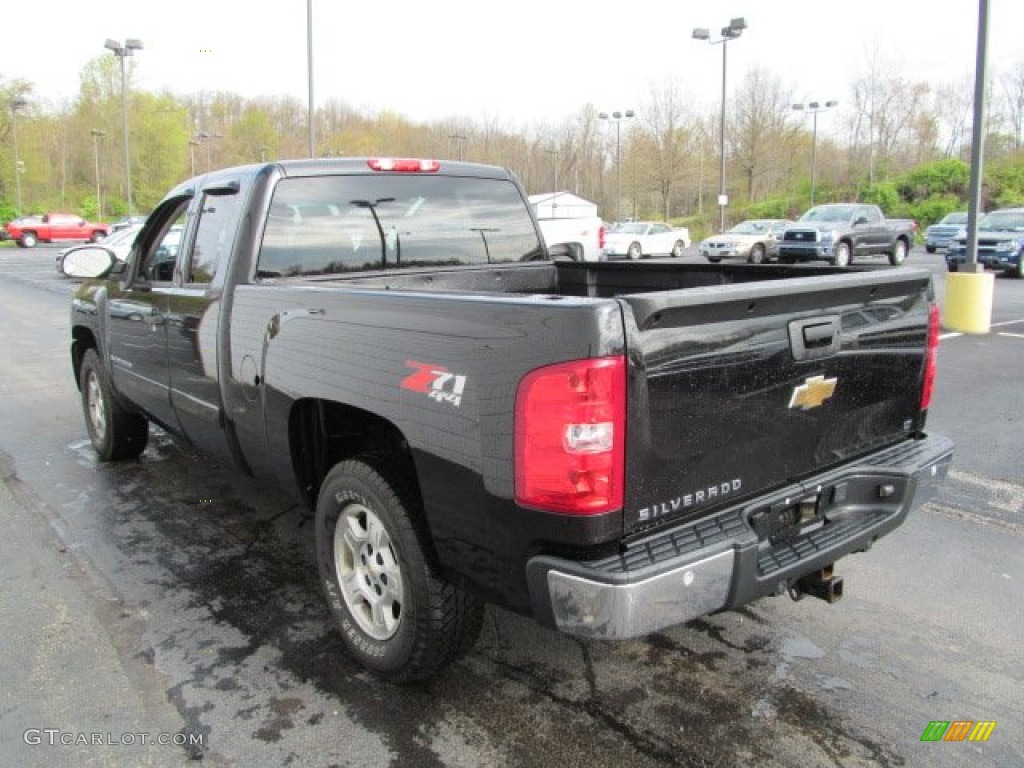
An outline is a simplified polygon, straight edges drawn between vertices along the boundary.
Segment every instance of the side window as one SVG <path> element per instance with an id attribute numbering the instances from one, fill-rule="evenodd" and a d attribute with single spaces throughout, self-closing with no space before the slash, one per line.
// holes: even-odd
<path id="1" fill-rule="evenodd" d="M 160 222 L 153 230 L 148 224 L 140 235 L 135 247 L 143 248 L 137 278 L 147 282 L 171 282 L 174 277 L 174 272 L 187 215 L 186 213 L 190 198 L 183 198 L 168 205 L 166 209 L 155 212 L 151 218 Z"/>
<path id="2" fill-rule="evenodd" d="M 202 202 L 196 234 L 189 263 L 189 273 L 186 278 L 185 283 L 211 283 L 227 262 L 233 244 L 238 222 L 238 207 L 240 203 L 240 196 L 236 194 L 221 194 L 215 195 L 205 194 Z"/>

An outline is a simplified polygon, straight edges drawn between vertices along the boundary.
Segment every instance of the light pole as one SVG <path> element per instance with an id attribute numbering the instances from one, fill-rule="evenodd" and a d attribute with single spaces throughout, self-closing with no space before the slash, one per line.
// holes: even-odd
<path id="1" fill-rule="evenodd" d="M 456 141 L 457 145 L 458 160 L 463 162 L 464 154 L 463 149 L 464 143 L 468 138 L 464 135 L 456 133 L 448 136 L 448 139 Z M 450 156 L 451 152 L 449 147 L 448 153 Z"/>
<path id="2" fill-rule="evenodd" d="M 201 144 L 205 143 L 206 149 L 206 173 L 210 172 L 212 168 L 211 147 L 211 140 L 223 138 L 223 135 L 218 133 L 211 134 L 201 130 L 196 134 L 197 144 Z M 194 153 L 193 155 L 193 167 L 194 165 Z"/>
<path id="3" fill-rule="evenodd" d="M 827 111 L 837 106 L 839 101 L 834 100 L 830 100 L 823 103 L 816 101 L 808 102 L 806 105 L 802 103 L 793 103 L 792 109 L 798 111 L 805 111 L 812 114 L 812 139 L 811 172 L 810 206 L 814 207 L 815 199 L 816 177 L 816 150 L 817 118 L 819 113 Z"/>
<path id="4" fill-rule="evenodd" d="M 191 176 L 195 177 L 196 173 L 195 164 L 195 151 L 196 147 L 200 145 L 200 141 L 193 139 L 189 141 L 190 152 L 191 170 Z"/>
<path id="5" fill-rule="evenodd" d="M 103 215 L 102 210 L 101 184 L 100 175 L 99 146 L 99 140 L 105 135 L 105 131 L 97 129 L 91 129 L 90 133 L 93 137 L 94 145 L 95 172 L 97 207 L 97 218 L 101 220 Z"/>
<path id="6" fill-rule="evenodd" d="M 315 157 L 315 119 L 314 96 L 313 57 L 313 32 L 312 9 L 312 0 L 307 0 L 307 65 L 308 87 L 308 150 L 310 159 Z"/>
<path id="7" fill-rule="evenodd" d="M 727 43 L 739 37 L 747 27 L 744 17 L 738 17 L 731 20 L 728 26 L 721 28 L 721 38 L 712 41 L 708 28 L 694 28 L 692 34 L 694 39 L 707 41 L 711 45 L 722 44 L 722 78 L 720 124 L 719 128 L 720 136 L 720 187 L 718 201 L 720 209 L 720 232 L 725 232 L 725 209 L 728 203 L 728 199 L 726 191 L 726 162 L 725 139 L 727 53 Z"/>
<path id="8" fill-rule="evenodd" d="M 14 155 L 14 170 L 16 186 L 16 201 L 17 213 L 20 217 L 22 213 L 22 199 L 21 182 L 22 164 L 19 155 L 17 128 L 17 114 L 20 109 L 24 108 L 27 104 L 26 100 L 19 96 L 10 99 L 9 106 L 12 117 L 12 128 Z"/>
<path id="9" fill-rule="evenodd" d="M 634 118 L 635 114 L 633 110 L 626 110 L 624 111 L 614 111 L 610 113 L 602 112 L 598 114 L 598 119 L 611 121 L 616 126 L 616 173 L 617 177 L 616 200 L 616 222 L 621 219 L 620 210 L 621 212 L 621 122 Z"/>
<path id="10" fill-rule="evenodd" d="M 130 38 L 126 39 L 123 45 L 118 41 L 108 38 L 103 46 L 109 50 L 119 59 L 121 76 L 121 92 L 125 161 L 125 184 L 129 217 L 133 214 L 133 206 L 130 165 L 130 153 L 126 85 L 126 71 L 125 58 L 134 55 L 135 51 L 142 50 L 143 46 L 141 40 Z"/>

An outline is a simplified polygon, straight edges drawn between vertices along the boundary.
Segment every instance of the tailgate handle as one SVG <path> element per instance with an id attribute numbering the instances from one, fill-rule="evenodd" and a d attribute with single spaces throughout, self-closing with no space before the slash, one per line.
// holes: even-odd
<path id="1" fill-rule="evenodd" d="M 840 347 L 840 320 L 838 315 L 834 315 L 790 322 L 789 333 L 793 358 L 798 361 L 818 359 L 832 355 L 838 352 Z"/>

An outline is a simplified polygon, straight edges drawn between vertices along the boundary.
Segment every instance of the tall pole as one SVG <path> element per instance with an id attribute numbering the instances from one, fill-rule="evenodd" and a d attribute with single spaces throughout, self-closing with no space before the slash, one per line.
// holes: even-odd
<path id="1" fill-rule="evenodd" d="M 812 118 L 812 143 L 811 166 L 811 178 L 810 201 L 810 206 L 813 207 L 815 202 L 816 176 L 816 146 L 817 126 L 818 110 L 814 110 Z"/>
<path id="2" fill-rule="evenodd" d="M 99 161 L 99 139 L 105 135 L 104 131 L 97 129 L 91 129 L 91 135 L 93 136 L 94 144 L 95 175 L 97 207 L 97 218 L 102 220 L 103 214 L 101 191 L 100 162 Z"/>
<path id="3" fill-rule="evenodd" d="M 616 190 L 616 221 L 621 220 L 621 123 L 625 120 L 634 118 L 635 114 L 633 110 L 627 110 L 625 111 L 615 111 L 610 114 L 603 112 L 598 114 L 598 119 L 609 120 L 615 124 L 616 130 L 616 175 L 617 179 Z M 634 190 L 634 208 L 635 206 L 635 188 Z"/>
<path id="4" fill-rule="evenodd" d="M 16 206 L 18 215 L 22 215 L 22 193 L 21 182 L 22 164 L 19 154 L 17 127 L 17 112 L 26 105 L 26 101 L 20 97 L 15 97 L 9 102 L 12 118 L 12 128 L 14 155 L 14 170 L 16 186 Z"/>
<path id="5" fill-rule="evenodd" d="M 130 143 L 128 121 L 126 70 L 125 59 L 144 47 L 139 39 L 127 38 L 123 45 L 118 41 L 110 39 L 106 40 L 104 47 L 112 52 L 119 59 L 121 79 L 121 91 L 123 134 L 125 161 L 125 189 L 129 216 L 133 215 L 133 199 L 131 181 L 130 154 Z"/>
<path id="6" fill-rule="evenodd" d="M 728 199 L 726 192 L 726 152 L 725 131 L 726 117 L 727 49 L 728 37 L 723 37 L 722 42 L 722 72 L 721 95 L 720 126 L 720 180 L 718 202 L 720 213 L 720 233 L 725 233 L 725 211 Z"/>
<path id="7" fill-rule="evenodd" d="M 313 59 L 313 51 L 312 32 L 313 28 L 312 19 L 312 0 L 307 0 L 307 60 L 308 82 L 308 150 L 310 159 L 315 157 L 314 92 Z"/>
<path id="8" fill-rule="evenodd" d="M 122 115 L 123 127 L 125 162 L 125 181 L 128 211 L 129 216 L 133 215 L 133 198 L 131 182 L 129 133 L 126 88 L 126 75 L 125 54 L 118 57 L 120 62 Z"/>
<path id="9" fill-rule="evenodd" d="M 722 66 L 721 103 L 719 133 L 720 147 L 720 179 L 718 201 L 720 209 L 720 232 L 725 232 L 725 209 L 728 203 L 728 197 L 726 191 L 726 142 L 725 137 L 726 117 L 727 79 L 727 43 L 738 38 L 747 27 L 744 17 L 738 17 L 731 20 L 728 26 L 721 28 L 721 38 L 712 41 L 709 29 L 705 28 L 694 28 L 692 34 L 693 39 L 705 41 L 712 45 L 722 44 Z"/>
<path id="10" fill-rule="evenodd" d="M 987 56 L 989 0 L 979 0 L 979 14 L 974 93 L 971 160 L 969 191 L 965 272 L 984 273 L 984 266 L 977 263 L 977 227 L 981 204 L 981 189 L 983 173 L 985 126 L 985 82 L 987 71 Z"/>
<path id="11" fill-rule="evenodd" d="M 806 104 L 798 103 L 792 105 L 793 110 L 798 111 L 806 111 L 812 113 L 812 137 L 811 170 L 810 178 L 811 182 L 810 193 L 810 206 L 814 206 L 815 202 L 816 184 L 816 154 L 817 132 L 817 122 L 818 114 L 829 110 L 838 105 L 838 101 L 832 100 L 828 100 L 823 103 L 816 101 L 811 101 Z"/>

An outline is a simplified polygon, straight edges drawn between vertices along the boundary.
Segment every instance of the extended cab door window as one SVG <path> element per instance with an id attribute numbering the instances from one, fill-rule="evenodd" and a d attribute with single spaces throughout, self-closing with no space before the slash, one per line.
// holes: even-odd
<path id="1" fill-rule="evenodd" d="M 241 195 L 220 190 L 204 191 L 196 232 L 190 255 L 185 267 L 186 271 L 184 282 L 190 284 L 213 284 L 222 282 L 223 273 L 231 251 L 239 221 L 239 207 L 241 203 Z"/>

